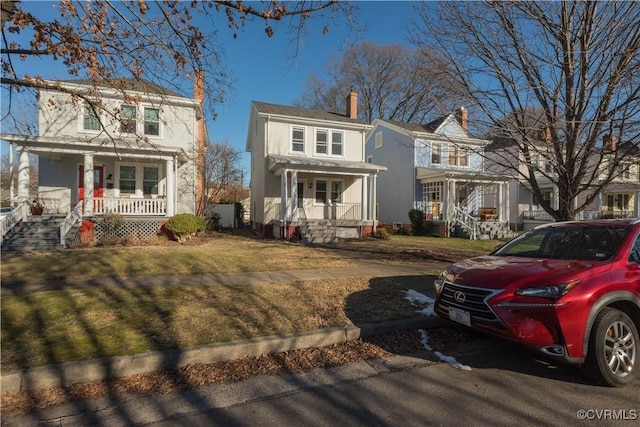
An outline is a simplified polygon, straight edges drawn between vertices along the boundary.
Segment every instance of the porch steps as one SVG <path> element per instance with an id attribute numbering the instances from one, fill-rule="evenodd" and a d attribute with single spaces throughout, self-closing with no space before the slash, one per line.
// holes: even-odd
<path id="1" fill-rule="evenodd" d="M 64 216 L 57 216 L 43 215 L 41 216 L 31 216 L 17 224 L 2 240 L 2 252 L 15 252 L 20 253 L 27 252 L 46 251 L 64 249 L 60 242 L 60 227 L 64 220 Z"/>
<path id="2" fill-rule="evenodd" d="M 306 243 L 333 243 L 338 241 L 335 230 L 330 220 L 305 220 L 301 227 L 302 240 Z"/>

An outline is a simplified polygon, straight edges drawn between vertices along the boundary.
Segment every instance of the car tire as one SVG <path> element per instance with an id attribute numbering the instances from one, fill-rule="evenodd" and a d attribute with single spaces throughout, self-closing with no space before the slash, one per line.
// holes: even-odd
<path id="1" fill-rule="evenodd" d="M 585 373 L 601 384 L 616 387 L 624 386 L 632 381 L 637 375 L 640 358 L 640 340 L 637 329 L 630 317 L 623 312 L 613 308 L 605 308 L 597 316 L 593 324 L 589 340 L 587 356 L 584 367 Z"/>

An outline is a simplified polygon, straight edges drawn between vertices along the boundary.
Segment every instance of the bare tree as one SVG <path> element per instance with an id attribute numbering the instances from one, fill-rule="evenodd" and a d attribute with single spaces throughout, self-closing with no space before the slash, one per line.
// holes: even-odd
<path id="1" fill-rule="evenodd" d="M 232 80 L 224 62 L 224 47 L 217 44 L 219 31 L 232 31 L 236 38 L 239 28 L 256 19 L 264 24 L 266 36 L 273 36 L 275 22 L 290 23 L 286 30 L 295 44 L 306 27 L 310 17 L 325 17 L 323 32 L 328 31 L 329 21 L 342 17 L 350 19 L 354 6 L 333 0 L 295 2 L 267 1 L 258 3 L 239 1 L 217 1 L 211 0 L 187 2 L 175 1 L 85 1 L 63 0 L 54 4 L 43 14 L 43 4 L 31 8 L 27 2 L 2 1 L 2 73 L 1 82 L 7 104 L 3 108 L 2 126 L 25 130 L 18 115 L 13 115 L 11 105 L 15 100 L 17 92 L 41 89 L 53 89 L 67 92 L 88 103 L 94 111 L 104 107 L 97 88 L 106 86 L 115 89 L 126 99 L 132 99 L 131 86 L 124 78 L 134 79 L 140 82 L 135 88 L 157 92 L 158 86 L 181 94 L 185 77 L 192 79 L 199 70 L 203 71 L 207 81 L 207 105 L 215 118 L 215 105 L 225 101 Z M 48 79 L 41 64 L 43 59 L 61 62 L 66 68 L 71 79 L 87 79 L 95 90 L 91 92 L 77 92 Z M 106 112 L 118 117 L 118 111 Z M 60 15 L 50 19 L 52 12 Z"/>
<path id="2" fill-rule="evenodd" d="M 308 77 L 306 91 L 296 103 L 307 107 L 339 112 L 345 112 L 345 97 L 353 89 L 358 93 L 359 115 L 362 120 L 370 122 L 377 118 L 409 122 L 424 122 L 428 115 L 452 111 L 457 103 L 457 92 L 453 81 L 448 78 L 441 68 L 445 63 L 437 58 L 430 49 L 415 50 L 402 45 L 379 45 L 373 42 L 362 42 L 348 49 L 342 57 L 334 56 L 325 66 L 321 73 L 314 73 Z"/>
<path id="3" fill-rule="evenodd" d="M 241 153 L 239 152 L 226 141 L 222 142 L 214 142 L 206 147 L 203 165 L 204 170 L 203 175 L 205 178 L 205 194 L 207 194 L 208 204 L 224 202 L 235 202 L 241 199 L 231 200 L 236 196 L 242 194 L 237 187 L 242 187 L 242 171 L 240 167 Z"/>
<path id="4" fill-rule="evenodd" d="M 418 47 L 435 48 L 449 63 L 449 77 L 464 87 L 471 107 L 475 108 L 486 132 L 508 138 L 515 151 L 501 150 L 504 156 L 497 160 L 526 182 L 537 200 L 543 201 L 540 178 L 550 179 L 557 185 L 559 198 L 557 208 L 546 202 L 540 205 L 557 220 L 572 219 L 576 213 L 592 203 L 600 192 L 614 179 L 633 154 L 637 163 L 640 121 L 640 5 L 636 2 L 595 2 L 567 0 L 559 2 L 444 2 L 419 4 L 411 29 L 412 40 Z M 542 155 L 550 169 L 542 171 L 537 160 Z M 522 161 L 526 168 L 518 168 Z"/>

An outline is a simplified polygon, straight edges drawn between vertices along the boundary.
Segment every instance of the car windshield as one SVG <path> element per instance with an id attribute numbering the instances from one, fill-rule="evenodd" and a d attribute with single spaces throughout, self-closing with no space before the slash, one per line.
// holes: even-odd
<path id="1" fill-rule="evenodd" d="M 532 230 L 513 240 L 493 252 L 492 255 L 560 259 L 591 260 L 605 260 L 611 258 L 618 250 L 628 227 L 618 226 L 580 226 L 570 227 L 564 226 L 562 227 L 548 227 Z"/>

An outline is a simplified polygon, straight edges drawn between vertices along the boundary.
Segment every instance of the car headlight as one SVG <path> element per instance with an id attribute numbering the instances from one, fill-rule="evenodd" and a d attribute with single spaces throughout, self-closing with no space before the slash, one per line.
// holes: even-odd
<path id="1" fill-rule="evenodd" d="M 444 285 L 447 281 L 451 283 L 454 279 L 454 275 L 447 270 L 445 270 L 440 273 L 438 277 L 434 282 L 435 291 L 436 295 L 440 294 Z"/>
<path id="2" fill-rule="evenodd" d="M 543 298 L 554 299 L 558 299 L 564 295 L 580 283 L 581 279 L 578 279 L 562 284 L 551 285 L 535 287 L 524 288 L 520 289 L 515 292 L 516 295 L 538 297 Z"/>

